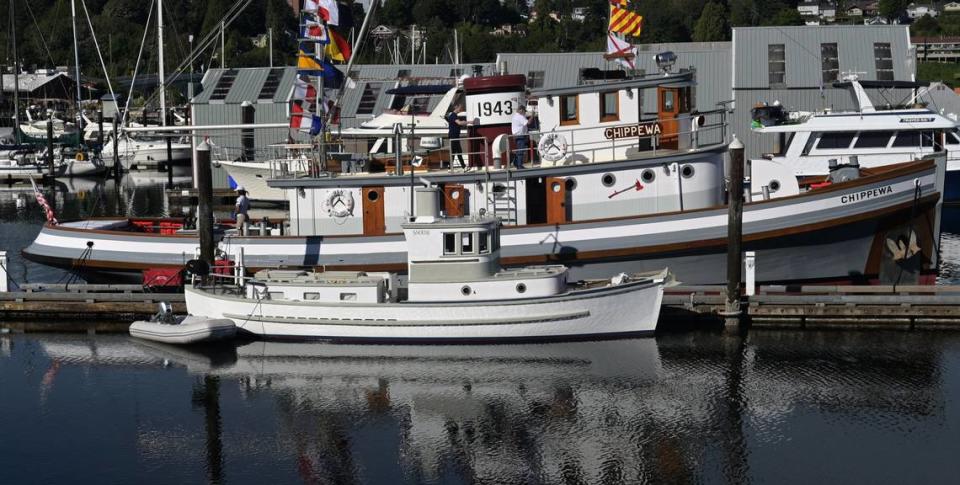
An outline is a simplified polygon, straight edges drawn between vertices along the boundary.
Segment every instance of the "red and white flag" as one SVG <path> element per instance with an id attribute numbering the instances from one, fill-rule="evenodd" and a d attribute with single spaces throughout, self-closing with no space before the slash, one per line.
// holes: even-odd
<path id="1" fill-rule="evenodd" d="M 605 58 L 615 60 L 623 67 L 629 69 L 635 69 L 634 59 L 636 58 L 636 49 L 632 44 L 622 39 L 608 31 L 607 42 L 607 53 Z"/>
<path id="2" fill-rule="evenodd" d="M 318 15 L 325 20 L 328 25 L 339 25 L 339 9 L 336 0 L 317 0 L 318 7 L 317 12 Z"/>

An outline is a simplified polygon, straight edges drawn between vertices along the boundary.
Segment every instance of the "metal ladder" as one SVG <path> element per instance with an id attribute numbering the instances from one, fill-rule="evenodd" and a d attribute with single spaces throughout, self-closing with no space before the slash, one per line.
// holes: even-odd
<path id="1" fill-rule="evenodd" d="M 499 184 L 488 183 L 487 192 L 487 202 L 488 208 L 492 208 L 492 213 L 499 217 L 504 225 L 516 225 L 518 216 L 517 213 L 517 191 L 516 180 L 512 179 L 502 186 L 504 186 L 504 191 L 498 194 L 494 193 L 493 187 Z"/>

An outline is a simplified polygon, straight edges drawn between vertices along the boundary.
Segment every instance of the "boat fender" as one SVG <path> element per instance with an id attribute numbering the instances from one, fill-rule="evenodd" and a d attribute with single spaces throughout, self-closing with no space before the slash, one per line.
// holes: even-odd
<path id="1" fill-rule="evenodd" d="M 210 268 L 209 264 L 205 261 L 197 259 L 194 259 L 187 261 L 184 268 L 188 275 L 192 275 L 196 276 L 205 277 L 210 274 Z"/>
<path id="2" fill-rule="evenodd" d="M 76 161 L 84 161 L 85 159 L 84 153 L 81 151 L 82 152 L 78 152 L 75 157 Z"/>

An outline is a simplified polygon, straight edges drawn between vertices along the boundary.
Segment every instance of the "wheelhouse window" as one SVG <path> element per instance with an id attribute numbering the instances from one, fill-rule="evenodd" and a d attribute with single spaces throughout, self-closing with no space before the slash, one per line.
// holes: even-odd
<path id="1" fill-rule="evenodd" d="M 947 144 L 960 144 L 960 131 L 956 130 L 951 131 L 947 132 L 947 141 L 946 139 Z"/>
<path id="2" fill-rule="evenodd" d="M 579 124 L 578 113 L 578 95 L 574 95 L 570 96 L 560 96 L 560 124 L 564 125 Z"/>
<path id="3" fill-rule="evenodd" d="M 874 43 L 874 51 L 876 75 L 876 80 L 894 80 L 893 61 L 891 47 L 891 43 Z"/>
<path id="4" fill-rule="evenodd" d="M 444 245 L 444 255 L 455 255 L 457 252 L 456 233 L 443 233 Z"/>
<path id="5" fill-rule="evenodd" d="M 816 147 L 818 149 L 845 149 L 849 148 L 853 140 L 855 133 L 853 132 L 825 132 L 827 133 L 822 133 Z"/>
<path id="6" fill-rule="evenodd" d="M 616 90 L 611 92 L 605 92 L 600 94 L 600 101 L 601 105 L 600 114 L 600 121 L 602 122 L 619 121 L 619 94 Z"/>
<path id="7" fill-rule="evenodd" d="M 768 47 L 768 75 L 770 87 L 783 87 L 785 84 L 785 44 L 770 44 Z"/>
<path id="8" fill-rule="evenodd" d="M 474 234 L 472 233 L 460 233 L 461 245 L 461 254 L 472 254 L 474 251 L 474 246 L 473 242 Z"/>
<path id="9" fill-rule="evenodd" d="M 896 137 L 891 147 L 920 147 L 920 131 L 902 131 L 897 133 Z"/>
<path id="10" fill-rule="evenodd" d="M 489 232 L 478 232 L 477 235 L 478 250 L 479 254 L 488 254 L 490 251 L 490 236 Z"/>
<path id="11" fill-rule="evenodd" d="M 839 79 L 839 68 L 838 45 L 837 43 L 821 43 L 821 63 L 822 79 L 823 83 L 831 83 Z"/>
<path id="12" fill-rule="evenodd" d="M 859 149 L 866 148 L 887 148 L 893 133 L 889 131 L 863 131 L 865 132 L 860 132 L 854 147 Z"/>

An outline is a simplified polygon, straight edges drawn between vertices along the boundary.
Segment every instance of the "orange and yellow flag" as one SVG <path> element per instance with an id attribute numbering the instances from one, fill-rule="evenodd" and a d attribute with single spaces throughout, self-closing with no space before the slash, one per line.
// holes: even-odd
<path id="1" fill-rule="evenodd" d="M 642 16 L 625 8 L 627 5 L 627 0 L 611 0 L 610 4 L 609 31 L 635 37 L 640 36 L 642 30 L 643 20 Z"/>

